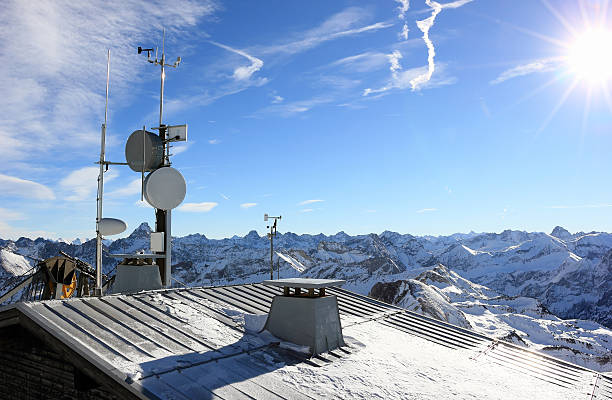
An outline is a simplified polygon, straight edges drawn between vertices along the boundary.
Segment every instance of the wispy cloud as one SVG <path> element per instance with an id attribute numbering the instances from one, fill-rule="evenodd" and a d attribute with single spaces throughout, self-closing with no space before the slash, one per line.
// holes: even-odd
<path id="1" fill-rule="evenodd" d="M 495 79 L 489 82 L 492 86 L 517 77 L 528 75 L 539 72 L 545 72 L 554 70 L 560 66 L 559 60 L 555 59 L 540 59 L 505 70 Z"/>
<path id="2" fill-rule="evenodd" d="M 257 203 L 244 203 L 240 205 L 241 208 L 246 209 L 251 208 L 257 206 Z"/>
<path id="3" fill-rule="evenodd" d="M 28 238 L 35 239 L 39 237 L 48 238 L 58 238 L 58 233 L 41 230 L 30 230 L 22 228 L 12 226 L 3 221 L 0 221 L 0 238 L 7 239 L 16 240 L 22 237 L 26 237 Z"/>
<path id="4" fill-rule="evenodd" d="M 300 210 L 300 213 L 305 213 L 312 212 L 315 210 L 311 208 L 307 208 L 305 209 Z"/>
<path id="5" fill-rule="evenodd" d="M 458 8 L 472 1 L 473 0 L 459 0 L 442 4 L 432 0 L 426 0 L 426 3 L 432 10 L 431 16 L 425 19 L 417 21 L 417 27 L 423 32 L 423 39 L 428 50 L 428 67 L 426 72 L 417 76 L 410 81 L 411 87 L 415 91 L 430 80 L 435 70 L 435 50 L 434 45 L 429 36 L 429 31 L 433 25 L 438 14 L 445 8 Z"/>
<path id="6" fill-rule="evenodd" d="M 195 142 L 191 141 L 189 142 L 181 143 L 177 144 L 173 144 L 171 149 L 172 155 L 178 155 L 188 150 Z"/>
<path id="7" fill-rule="evenodd" d="M 407 23 L 405 21 L 405 15 L 408 10 L 409 10 L 410 4 L 409 0 L 394 0 L 398 3 L 400 3 L 400 6 L 398 6 L 398 17 L 399 19 L 404 21 L 403 28 L 402 26 L 402 31 L 399 36 L 405 40 L 409 39 L 408 38 L 408 35 L 409 31 Z"/>
<path id="8" fill-rule="evenodd" d="M 252 75 L 258 71 L 263 67 L 264 63 L 262 60 L 251 55 L 242 50 L 236 49 L 224 44 L 219 43 L 214 41 L 209 42 L 214 45 L 239 55 L 245 57 L 252 63 L 248 66 L 240 66 L 234 69 L 233 78 L 238 81 L 244 81 L 250 79 Z"/>
<path id="9" fill-rule="evenodd" d="M 427 72 L 427 67 L 421 67 L 398 71 L 393 71 L 390 80 L 383 86 L 377 89 L 367 88 L 363 91 L 363 96 L 368 96 L 373 94 L 377 95 L 386 94 L 393 89 L 400 90 L 404 90 L 409 88 L 413 88 L 413 80 Z M 456 83 L 456 78 L 452 76 L 447 76 L 445 72 L 447 67 L 443 64 L 439 64 L 436 69 L 436 74 L 426 82 L 419 86 L 417 90 L 431 89 Z"/>
<path id="10" fill-rule="evenodd" d="M 349 68 L 353 71 L 361 73 L 382 69 L 388 63 L 388 55 L 380 52 L 365 52 L 358 54 L 342 58 L 331 63 L 330 66 L 334 67 L 339 66 Z"/>
<path id="11" fill-rule="evenodd" d="M 208 143 L 212 145 L 215 145 L 221 143 L 221 140 L 219 139 L 212 139 L 208 140 Z"/>
<path id="12" fill-rule="evenodd" d="M 225 200 L 230 200 L 230 197 L 225 195 L 226 194 L 220 193 L 218 194 Z"/>
<path id="13" fill-rule="evenodd" d="M 437 211 L 437 208 L 425 208 L 415 211 L 418 213 L 422 213 L 433 212 Z"/>
<path id="14" fill-rule="evenodd" d="M 277 104 L 283 102 L 284 100 L 284 98 L 278 95 L 274 95 L 272 101 L 273 104 Z"/>
<path id="15" fill-rule="evenodd" d="M 31 230 L 21 228 L 10 225 L 7 221 L 18 221 L 28 219 L 22 213 L 0 207 L 0 238 L 15 240 L 21 237 L 35 238 L 39 237 L 52 238 L 57 237 L 56 233 L 40 230 L 31 231 Z"/>
<path id="16" fill-rule="evenodd" d="M 250 117 L 257 118 L 263 115 L 274 114 L 283 117 L 289 117 L 309 111 L 313 108 L 320 105 L 330 103 L 334 99 L 329 96 L 323 96 L 321 97 L 317 97 L 310 99 L 302 100 L 271 105 L 261 109 L 252 114 Z"/>
<path id="17" fill-rule="evenodd" d="M 0 221 L 6 221 L 21 220 L 25 218 L 25 217 L 22 213 L 10 210 L 0 207 Z"/>
<path id="18" fill-rule="evenodd" d="M 142 185 L 141 178 L 136 178 L 138 179 L 133 179 L 130 183 L 118 189 L 112 190 L 114 191 L 109 191 L 107 195 L 110 197 L 125 197 L 137 194 L 140 194 Z M 105 178 L 106 180 L 106 175 Z"/>
<path id="19" fill-rule="evenodd" d="M 333 15 L 318 26 L 307 31 L 295 35 L 295 39 L 288 42 L 258 48 L 261 54 L 272 54 L 277 53 L 288 55 L 296 54 L 310 49 L 328 41 L 359 34 L 367 32 L 371 32 L 390 27 L 393 23 L 383 22 L 378 22 L 371 24 L 363 25 L 363 22 L 370 17 L 370 13 L 365 9 L 357 7 L 350 7 L 342 11 Z"/>
<path id="20" fill-rule="evenodd" d="M 202 202 L 200 203 L 185 203 L 178 207 L 178 210 L 185 212 L 205 213 L 210 211 L 219 204 L 215 202 Z"/>
<path id="21" fill-rule="evenodd" d="M 89 200 L 94 197 L 97 189 L 97 179 L 99 172 L 99 167 L 84 167 L 73 171 L 60 181 L 60 186 L 66 194 L 65 199 L 69 201 L 78 201 Z M 105 183 L 110 181 L 118 176 L 117 171 L 112 169 L 104 174 Z"/>
<path id="22" fill-rule="evenodd" d="M 363 93 L 363 97 L 373 93 L 379 93 L 384 92 L 394 87 L 398 87 L 398 83 L 400 79 L 399 72 L 402 68 L 399 61 L 403 57 L 399 50 L 394 50 L 392 53 L 387 55 L 388 61 L 390 64 L 389 68 L 391 72 L 391 81 L 386 85 L 380 89 L 376 89 L 366 88 Z"/>
<path id="23" fill-rule="evenodd" d="M 325 200 L 317 199 L 312 199 L 310 200 L 306 200 L 299 203 L 297 204 L 300 206 L 322 202 Z"/>
<path id="24" fill-rule="evenodd" d="M 7 175 L 0 174 L 0 196 L 8 196 L 22 198 L 27 198 L 41 200 L 55 199 L 55 196 L 52 190 L 46 186 L 36 182 Z"/>
<path id="25" fill-rule="evenodd" d="M 0 150 L 0 167 L 9 166 L 8 162 L 30 158 L 30 149 L 35 146 L 42 155 L 46 152 L 53 157 L 68 150 L 98 143 L 99 129 L 104 102 L 104 82 L 106 63 L 106 49 L 110 48 L 112 53 L 111 86 L 115 102 L 127 102 L 133 95 L 127 89 L 136 75 L 146 67 L 141 58 L 133 56 L 134 48 L 146 38 L 159 37 L 163 25 L 170 34 L 196 24 L 199 19 L 215 11 L 216 5 L 211 1 L 180 0 L 170 3 L 159 0 L 154 0 L 146 5 L 136 1 L 111 0 L 104 2 L 87 2 L 34 0 L 26 3 L 15 1 L 4 2 L 0 17 L 0 25 L 4 27 L 0 32 L 0 62 L 3 66 L 0 82 L 3 92 L 0 102 L 3 115 L 0 119 L 0 141 L 4 144 Z M 20 132 L 18 141 L 15 137 L 14 132 Z M 108 18 L 108 10 L 112 10 L 112 18 Z M 148 21 L 142 24 L 135 24 L 134 21 Z M 44 59 L 44 69 L 39 63 Z"/>
<path id="26" fill-rule="evenodd" d="M 599 208 L 607 208 L 612 207 L 612 204 L 587 204 L 583 205 L 557 205 L 548 207 L 548 208 L 555 209 L 578 209 Z"/>

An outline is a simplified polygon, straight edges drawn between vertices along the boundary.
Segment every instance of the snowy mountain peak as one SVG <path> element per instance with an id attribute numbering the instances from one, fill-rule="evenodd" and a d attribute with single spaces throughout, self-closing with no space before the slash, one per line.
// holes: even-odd
<path id="1" fill-rule="evenodd" d="M 90 240 L 87 238 L 76 238 L 70 242 L 70 244 L 77 245 L 81 245 L 85 243 Z"/>
<path id="2" fill-rule="evenodd" d="M 130 234 L 128 238 L 136 239 L 139 238 L 149 237 L 150 233 L 153 231 L 147 222 L 143 222 Z"/>
<path id="3" fill-rule="evenodd" d="M 260 237 L 256 230 L 251 230 L 248 234 L 243 237 L 246 239 L 255 240 L 260 239 Z"/>
<path id="4" fill-rule="evenodd" d="M 343 231 L 340 231 L 334 235 L 330 236 L 330 239 L 334 241 L 344 241 L 351 238 L 350 237 L 350 236 Z"/>
<path id="5" fill-rule="evenodd" d="M 556 226 L 553 230 L 550 235 L 560 239 L 564 240 L 568 239 L 572 237 L 571 233 L 564 228 L 560 226 Z"/>

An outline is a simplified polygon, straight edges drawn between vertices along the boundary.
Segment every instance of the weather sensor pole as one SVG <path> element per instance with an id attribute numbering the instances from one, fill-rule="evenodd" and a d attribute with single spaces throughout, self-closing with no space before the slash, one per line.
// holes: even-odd
<path id="1" fill-rule="evenodd" d="M 102 235 L 100 225 L 102 218 L 103 177 L 105 170 L 109 168 L 105 161 L 105 139 L 107 123 L 109 87 L 110 69 L 110 49 L 108 49 L 107 58 L 106 98 L 105 105 L 104 122 L 101 128 L 101 146 L 99 164 L 99 168 L 97 196 L 96 238 L 96 284 L 94 292 L 95 296 L 102 296 Z"/>
<path id="2" fill-rule="evenodd" d="M 159 126 L 156 128 L 164 146 L 162 167 L 170 166 L 169 153 L 171 139 L 168 139 L 167 130 L 167 126 L 163 124 L 163 106 L 164 94 L 165 72 L 165 67 L 177 68 L 181 61 L 181 57 L 177 57 L 176 61 L 172 64 L 166 64 L 165 47 L 165 29 L 163 30 L 161 60 L 157 56 L 157 50 L 155 50 L 155 59 L 151 58 L 152 47 L 145 49 L 139 46 L 138 49 L 138 54 L 147 53 L 147 61 L 154 65 L 159 65 L 161 70 L 159 118 Z M 171 287 L 171 210 L 166 210 L 156 209 L 156 232 L 164 232 L 164 257 L 156 261 L 160 269 L 160 273 L 163 285 L 166 287 Z"/>
<path id="3" fill-rule="evenodd" d="M 270 231 L 267 235 L 270 241 L 270 265 L 271 271 L 270 269 L 271 278 L 269 279 L 273 280 L 273 237 L 276 236 L 277 230 L 277 222 L 283 217 L 281 216 L 276 217 L 272 216 L 267 215 L 269 214 L 264 214 L 264 221 L 268 221 L 269 219 L 273 219 L 274 223 L 266 227 L 270 229 Z"/>

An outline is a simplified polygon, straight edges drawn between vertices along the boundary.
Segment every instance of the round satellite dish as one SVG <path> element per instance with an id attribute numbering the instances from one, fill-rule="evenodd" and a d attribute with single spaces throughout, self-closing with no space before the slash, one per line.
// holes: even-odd
<path id="1" fill-rule="evenodd" d="M 166 210 L 170 210 L 175 208 L 182 203 L 186 194 L 186 183 L 181 173 L 177 170 L 171 167 L 162 167 L 150 173 L 146 178 L 144 184 L 144 196 L 147 202 L 156 209 Z"/>
<path id="2" fill-rule="evenodd" d="M 99 222 L 98 226 L 100 233 L 104 236 L 114 235 L 119 234 L 123 232 L 127 229 L 127 224 L 123 221 L 118 219 L 112 218 L 102 218 Z"/>
<path id="3" fill-rule="evenodd" d="M 154 133 L 142 130 L 137 130 L 131 134 L 126 143 L 125 152 L 126 160 L 129 166 L 133 171 L 140 172 L 144 170 L 145 172 L 152 171 L 159 167 L 162 163 L 163 159 L 163 144 L 161 138 Z"/>

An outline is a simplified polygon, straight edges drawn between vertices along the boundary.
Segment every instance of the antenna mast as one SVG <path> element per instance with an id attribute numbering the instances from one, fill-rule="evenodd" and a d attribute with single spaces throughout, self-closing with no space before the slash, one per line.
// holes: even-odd
<path id="1" fill-rule="evenodd" d="M 102 296 L 102 234 L 100 228 L 100 224 L 102 217 L 103 177 L 105 168 L 109 168 L 105 160 L 105 139 L 107 123 L 108 109 L 109 84 L 110 76 L 110 49 L 108 49 L 107 56 L 107 74 L 105 99 L 105 105 L 104 122 L 101 128 L 101 146 L 99 164 L 99 173 L 97 181 L 98 185 L 97 194 L 97 206 L 96 229 L 96 284 L 94 292 L 96 296 Z"/>
<path id="2" fill-rule="evenodd" d="M 276 216 L 270 216 L 266 213 L 264 216 L 264 221 L 266 222 L 270 219 L 274 219 L 274 223 L 266 227 L 270 229 L 270 233 L 267 234 L 268 238 L 270 241 L 270 272 L 271 280 L 273 280 L 273 239 L 275 235 L 276 237 L 277 231 L 277 224 L 278 220 L 282 219 L 282 216 L 274 217 Z"/>
<path id="3" fill-rule="evenodd" d="M 171 165 L 169 158 L 170 142 L 175 139 L 168 137 L 168 127 L 163 124 L 163 107 L 164 95 L 165 73 L 165 67 L 170 67 L 177 68 L 181 61 L 181 57 L 177 57 L 177 60 L 172 64 L 166 64 L 165 47 L 165 29 L 164 27 L 162 38 L 162 46 L 161 59 L 157 59 L 157 49 L 155 52 L 155 59 L 150 58 L 153 48 L 144 49 L 138 46 L 138 53 L 147 52 L 147 61 L 152 64 L 160 66 L 160 95 L 159 118 L 159 127 L 155 128 L 159 130 L 159 136 L 164 144 L 163 151 L 163 162 L 162 167 L 166 167 Z M 156 217 L 156 232 L 164 232 L 164 257 L 156 261 L 159 267 L 163 285 L 166 287 L 171 287 L 171 210 L 166 210 L 156 209 L 155 213 Z"/>

